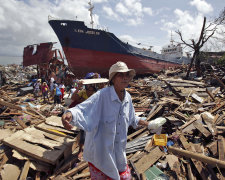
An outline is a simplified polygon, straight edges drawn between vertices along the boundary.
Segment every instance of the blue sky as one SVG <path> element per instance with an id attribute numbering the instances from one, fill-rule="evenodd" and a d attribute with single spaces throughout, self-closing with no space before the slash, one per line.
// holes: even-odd
<path id="1" fill-rule="evenodd" d="M 135 45 L 140 42 L 144 47 L 153 46 L 154 51 L 160 52 L 161 47 L 169 43 L 171 32 L 175 41 L 179 40 L 174 30 L 181 30 L 185 39 L 195 38 L 199 35 L 204 15 L 208 20 L 215 19 L 225 6 L 224 0 L 92 0 L 94 7 L 94 19 L 95 27 L 106 29 L 113 33 L 121 39 Z M 4 0 L 0 0 L 1 5 L 0 8 L 0 56 L 22 56 L 24 47 L 30 44 L 34 44 L 51 41 L 58 42 L 57 48 L 61 48 L 56 36 L 48 23 L 48 15 L 61 19 L 76 19 L 85 21 L 86 25 L 90 27 L 90 20 L 88 0 Z M 218 50 L 225 50 L 220 47 Z M 206 46 L 206 49 L 211 47 Z"/>

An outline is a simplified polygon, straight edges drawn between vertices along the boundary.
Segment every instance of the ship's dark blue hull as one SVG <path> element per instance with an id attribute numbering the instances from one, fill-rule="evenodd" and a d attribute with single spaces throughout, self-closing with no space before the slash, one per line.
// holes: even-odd
<path id="1" fill-rule="evenodd" d="M 91 29 L 85 26 L 84 22 L 79 21 L 61 20 L 50 20 L 49 22 L 51 26 L 55 32 L 61 44 L 69 64 L 73 71 L 76 75 L 81 76 L 88 72 L 93 71 L 101 73 L 106 75 L 110 66 L 114 63 L 118 61 L 122 61 L 126 62 L 129 68 L 134 68 L 137 72 L 137 74 L 142 74 L 158 72 L 163 69 L 171 67 L 175 67 L 179 66 L 183 62 L 179 62 L 177 59 L 171 60 L 172 59 L 167 59 L 160 54 L 154 53 L 154 52 L 138 48 L 135 47 L 121 41 L 113 34 L 109 32 L 104 31 L 95 29 Z"/>

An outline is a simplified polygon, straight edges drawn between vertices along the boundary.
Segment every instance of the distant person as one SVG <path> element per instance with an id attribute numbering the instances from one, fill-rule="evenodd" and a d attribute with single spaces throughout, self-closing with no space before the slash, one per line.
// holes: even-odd
<path id="1" fill-rule="evenodd" d="M 41 84 L 41 79 L 38 79 L 34 84 L 34 97 L 38 97 L 40 92 Z"/>
<path id="2" fill-rule="evenodd" d="M 50 92 L 52 97 L 53 97 L 54 91 L 54 84 L 56 83 L 53 77 L 51 77 L 50 80 Z"/>
<path id="3" fill-rule="evenodd" d="M 72 101 L 73 101 L 69 107 L 73 107 L 78 104 L 82 102 L 92 95 L 96 90 L 94 86 L 95 85 L 86 85 L 84 86 L 85 88 L 83 89 L 83 83 L 80 81 L 78 81 L 76 90 L 75 91 L 72 95 L 71 97 Z M 84 79 L 93 79 L 95 75 L 95 73 L 91 72 L 92 73 L 87 73 Z"/>
<path id="4" fill-rule="evenodd" d="M 55 82 L 54 87 L 54 104 L 61 104 L 61 100 L 60 97 L 62 94 L 57 84 Z"/>
<path id="5" fill-rule="evenodd" d="M 72 94 L 76 91 L 77 85 L 77 83 L 73 83 L 75 84 L 71 86 L 73 87 L 70 89 L 70 93 L 72 97 Z"/>
<path id="6" fill-rule="evenodd" d="M 42 93 L 44 100 L 44 104 L 46 101 L 46 97 L 49 103 L 48 91 L 49 93 L 49 88 L 46 82 L 43 82 L 42 89 Z"/>
<path id="7" fill-rule="evenodd" d="M 63 101 L 64 96 L 65 86 L 62 80 L 60 84 L 59 83 L 59 88 L 62 94 L 60 97 L 61 101 Z"/>

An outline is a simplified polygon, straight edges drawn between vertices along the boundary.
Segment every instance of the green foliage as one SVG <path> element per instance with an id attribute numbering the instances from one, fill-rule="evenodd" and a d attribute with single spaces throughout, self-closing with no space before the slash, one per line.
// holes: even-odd
<path id="1" fill-rule="evenodd" d="M 225 66 L 225 53 L 221 58 L 220 57 L 216 63 L 219 65 Z"/>

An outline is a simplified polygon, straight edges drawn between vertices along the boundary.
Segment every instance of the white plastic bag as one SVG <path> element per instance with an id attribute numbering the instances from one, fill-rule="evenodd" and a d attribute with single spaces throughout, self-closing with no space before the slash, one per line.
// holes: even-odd
<path id="1" fill-rule="evenodd" d="M 153 130 L 157 129 L 163 125 L 166 121 L 166 119 L 162 117 L 158 117 L 160 118 L 156 118 L 156 119 L 149 122 L 148 127 L 149 130 Z"/>

